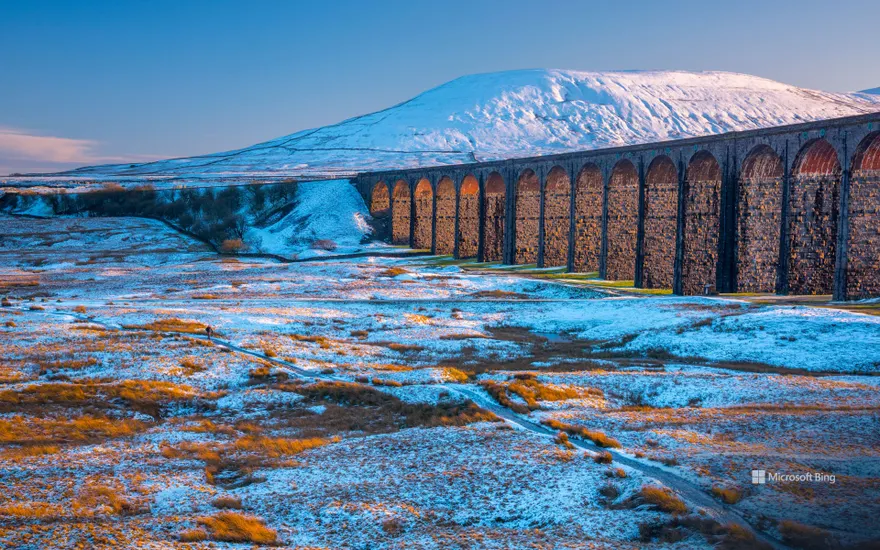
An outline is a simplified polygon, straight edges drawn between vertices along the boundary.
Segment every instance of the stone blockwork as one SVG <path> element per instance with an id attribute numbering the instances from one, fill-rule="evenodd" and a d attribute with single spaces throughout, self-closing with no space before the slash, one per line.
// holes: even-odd
<path id="1" fill-rule="evenodd" d="M 601 171 L 596 165 L 590 164 L 581 169 L 576 179 L 575 200 L 575 228 L 574 271 L 579 272 L 591 272 L 598 271 L 601 251 L 602 211 L 603 195 L 603 179 Z"/>
<path id="2" fill-rule="evenodd" d="M 849 229 L 847 277 L 847 293 L 849 297 L 857 299 L 872 296 L 880 296 L 880 133 L 875 133 L 868 136 L 856 156 L 852 178 L 850 184 L 849 213 Z"/>
<path id="3" fill-rule="evenodd" d="M 497 173 L 493 172 L 486 181 L 484 193 L 484 210 L 483 261 L 501 261 L 503 257 L 504 231 L 505 225 L 506 201 L 505 184 L 502 177 Z"/>
<path id="4" fill-rule="evenodd" d="M 382 217 L 387 216 L 388 211 L 390 208 L 390 194 L 388 190 L 388 187 L 384 182 L 380 182 L 375 185 L 371 196 L 370 211 L 371 215 L 375 217 Z"/>
<path id="5" fill-rule="evenodd" d="M 477 256 L 479 243 L 479 183 L 473 175 L 467 175 L 461 184 L 459 207 L 459 231 L 458 258 L 469 258 Z"/>
<path id="6" fill-rule="evenodd" d="M 398 181 L 394 186 L 392 216 L 393 214 L 392 227 L 392 243 L 400 245 L 410 245 L 410 231 L 411 204 L 410 191 L 408 185 L 405 181 Z"/>
<path id="7" fill-rule="evenodd" d="M 737 261 L 737 291 L 742 292 L 773 292 L 776 288 L 779 257 L 779 245 L 782 210 L 782 191 L 784 171 L 782 158 L 768 147 L 763 146 L 749 154 L 742 165 L 738 188 Z"/>
<path id="8" fill-rule="evenodd" d="M 540 219 L 540 186 L 538 178 L 534 171 L 527 169 L 519 178 L 516 189 L 516 205 L 514 264 L 528 264 L 537 262 Z"/>
<path id="9" fill-rule="evenodd" d="M 831 294 L 832 288 L 836 249 L 841 169 L 835 149 L 824 139 L 807 145 L 798 157 L 792 176 L 789 211 L 789 259 L 788 290 L 790 294 Z"/>
<path id="10" fill-rule="evenodd" d="M 454 184 L 450 178 L 444 177 L 439 182 L 437 188 L 436 213 L 436 254 L 450 254 L 454 253 L 455 239 L 456 193 Z"/>
<path id="11" fill-rule="evenodd" d="M 678 169 L 668 156 L 661 156 L 652 161 L 646 174 L 644 240 L 643 287 L 651 289 L 673 287 L 678 195 Z"/>
<path id="12" fill-rule="evenodd" d="M 571 206 L 570 201 L 571 185 L 566 171 L 560 167 L 554 167 L 549 173 L 546 180 L 544 198 L 544 249 L 543 266 L 567 266 Z"/>
<path id="13" fill-rule="evenodd" d="M 416 188 L 415 195 L 415 220 L 413 234 L 413 247 L 417 249 L 430 249 L 432 245 L 433 192 L 429 180 L 421 180 Z"/>
<path id="14" fill-rule="evenodd" d="M 721 177 L 720 165 L 710 153 L 703 151 L 694 155 L 687 169 L 686 180 L 685 209 L 682 269 L 682 292 L 686 295 L 694 295 L 703 294 L 705 284 L 715 286 L 717 275 L 719 216 Z"/>
<path id="15" fill-rule="evenodd" d="M 638 208 L 639 178 L 637 168 L 628 160 L 621 160 L 612 171 L 608 186 L 606 280 L 634 280 L 635 271 L 636 249 L 638 225 Z"/>

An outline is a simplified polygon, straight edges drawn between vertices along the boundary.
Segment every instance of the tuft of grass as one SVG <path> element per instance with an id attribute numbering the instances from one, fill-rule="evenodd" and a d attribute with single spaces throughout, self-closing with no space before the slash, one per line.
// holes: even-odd
<path id="1" fill-rule="evenodd" d="M 242 509 L 242 504 L 240 497 L 229 496 L 216 497 L 212 502 L 212 506 L 219 509 Z"/>
<path id="2" fill-rule="evenodd" d="M 0 443 L 24 445 L 54 445 L 66 443 L 77 443 L 121 437 L 131 436 L 147 428 L 149 424 L 138 420 L 109 418 L 87 415 L 73 418 L 45 419 L 37 419 L 16 415 L 11 417 L 0 418 Z"/>
<path id="3" fill-rule="evenodd" d="M 206 530 L 202 528 L 197 528 L 195 529 L 188 529 L 183 531 L 178 535 L 178 539 L 182 542 L 199 542 L 207 540 L 208 534 Z"/>
<path id="4" fill-rule="evenodd" d="M 726 504 L 736 504 L 743 498 L 743 492 L 736 488 L 712 487 L 712 494 Z"/>
<path id="5" fill-rule="evenodd" d="M 465 383 L 471 378 L 468 374 L 454 367 L 444 367 L 442 372 L 442 376 L 445 381 L 460 383 Z"/>
<path id="6" fill-rule="evenodd" d="M 166 319 L 161 319 L 142 325 L 127 325 L 123 328 L 130 329 L 140 329 L 161 332 L 170 332 L 187 333 L 191 334 L 195 333 L 204 334 L 207 325 L 194 321 L 182 320 L 178 318 L 168 318 Z"/>
<path id="7" fill-rule="evenodd" d="M 778 527 L 779 531 L 783 538 L 783 542 L 793 547 L 808 550 L 829 548 L 833 548 L 837 547 L 837 542 L 827 530 L 802 524 L 792 520 L 782 520 Z"/>
<path id="8" fill-rule="evenodd" d="M 5 322 L 5 326 L 9 328 L 14 328 L 17 326 L 15 322 L 11 320 L 9 320 Z"/>
<path id="9" fill-rule="evenodd" d="M 293 439 L 281 438 L 273 438 L 257 436 L 245 436 L 238 439 L 234 444 L 234 449 L 241 451 L 251 452 L 272 458 L 276 458 L 298 454 L 307 450 L 323 446 L 329 444 L 332 440 L 321 438 Z"/>
<path id="10" fill-rule="evenodd" d="M 599 447 L 608 448 L 621 448 L 619 441 L 607 435 L 603 432 L 595 430 L 590 430 L 584 427 L 566 423 L 552 419 L 544 419 L 541 423 L 551 428 L 568 433 L 570 435 L 578 436 L 591 441 Z"/>
<path id="11" fill-rule="evenodd" d="M 593 457 L 594 461 L 598 464 L 611 464 L 613 461 L 613 455 L 607 451 L 602 452 L 598 453 Z"/>
<path id="12" fill-rule="evenodd" d="M 84 314 L 88 311 L 84 305 L 77 305 L 73 310 L 74 312 L 82 314 Z"/>
<path id="13" fill-rule="evenodd" d="M 277 540 L 277 532 L 267 527 L 261 518 L 236 512 L 227 511 L 211 516 L 199 518 L 198 523 L 204 527 L 207 532 L 208 537 L 215 541 L 228 542 L 262 544 L 275 544 Z"/>
<path id="14" fill-rule="evenodd" d="M 663 512 L 678 515 L 686 513 L 688 509 L 686 504 L 674 493 L 668 488 L 652 486 L 643 486 L 640 490 L 637 496 L 646 503 L 654 506 L 659 510 Z"/>
<path id="15" fill-rule="evenodd" d="M 389 518 L 382 521 L 382 530 L 386 535 L 391 536 L 396 536 L 400 535 L 403 531 L 403 522 L 398 518 Z"/>
<path id="16" fill-rule="evenodd" d="M 404 268 L 398 267 L 391 267 L 384 270 L 377 275 L 380 277 L 394 277 L 410 273 L 410 271 Z"/>

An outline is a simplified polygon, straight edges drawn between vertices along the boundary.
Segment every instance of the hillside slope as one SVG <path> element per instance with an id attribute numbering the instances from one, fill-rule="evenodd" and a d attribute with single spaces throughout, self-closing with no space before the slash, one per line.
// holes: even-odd
<path id="1" fill-rule="evenodd" d="M 135 165 L 100 166 L 76 170 L 67 175 L 109 175 L 141 177 L 159 175 L 279 175 L 324 177 L 366 170 L 537 155 L 690 137 L 880 111 L 880 98 L 865 94 L 841 94 L 808 90 L 749 75 L 720 72 L 643 71 L 625 72 L 582 72 L 559 70 L 522 70 L 461 77 L 396 106 L 325 127 L 308 130 L 235 151 Z"/>

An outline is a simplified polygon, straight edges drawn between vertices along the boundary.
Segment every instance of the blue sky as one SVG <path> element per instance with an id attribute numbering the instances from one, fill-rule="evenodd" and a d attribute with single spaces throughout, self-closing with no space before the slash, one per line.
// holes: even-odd
<path id="1" fill-rule="evenodd" d="M 627 69 L 726 70 L 753 74 L 804 87 L 848 92 L 880 86 L 880 42 L 876 34 L 880 3 L 875 0 L 835 1 L 587 1 L 528 2 L 515 0 L 373 1 L 276 2 L 180 1 L 79 2 L 0 0 L 0 172 L 57 169 L 86 164 L 140 160 L 214 152 L 240 147 L 389 106 L 463 74 L 538 67 L 588 70 Z"/>

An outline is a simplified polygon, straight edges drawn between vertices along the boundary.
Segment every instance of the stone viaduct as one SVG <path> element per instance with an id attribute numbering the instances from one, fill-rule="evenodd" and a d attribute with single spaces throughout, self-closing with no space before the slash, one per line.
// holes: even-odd
<path id="1" fill-rule="evenodd" d="M 639 288 L 670 288 L 678 295 L 702 294 L 707 284 L 718 291 L 790 294 L 832 294 L 836 301 L 880 296 L 880 113 L 741 132 L 548 156 L 359 174 L 354 182 L 375 217 L 390 218 L 390 241 L 439 254 L 512 264 L 535 264 L 539 267 L 563 266 L 574 272 L 597 272 L 603 279 L 631 281 Z"/>

